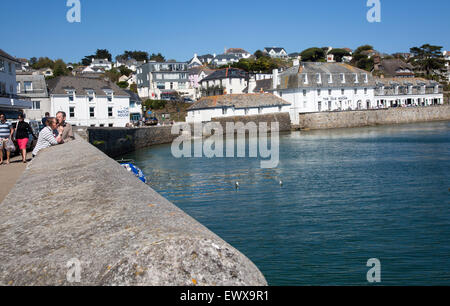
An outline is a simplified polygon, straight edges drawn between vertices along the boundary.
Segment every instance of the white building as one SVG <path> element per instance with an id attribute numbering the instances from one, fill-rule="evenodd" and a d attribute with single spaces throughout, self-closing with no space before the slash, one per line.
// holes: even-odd
<path id="1" fill-rule="evenodd" d="M 447 70 L 447 81 L 450 82 L 450 51 L 444 51 L 443 54 L 444 58 L 446 61 L 445 66 L 446 64 Z"/>
<path id="2" fill-rule="evenodd" d="M 22 96 L 29 98 L 31 101 L 32 105 L 31 109 L 24 110 L 27 119 L 36 120 L 40 121 L 44 117 L 46 112 L 50 112 L 51 110 L 50 100 L 46 82 L 44 75 L 36 75 L 29 72 L 18 72 L 16 77 L 17 85 L 17 93 Z"/>
<path id="3" fill-rule="evenodd" d="M 229 94 L 239 94 L 244 93 L 248 85 L 248 73 L 243 70 L 235 68 L 226 68 L 217 70 L 209 75 L 205 78 L 200 81 L 202 96 L 211 96 Z"/>
<path id="4" fill-rule="evenodd" d="M 189 80 L 188 76 L 187 63 L 181 62 L 166 62 L 162 63 L 158 62 L 149 62 L 137 68 L 137 81 L 138 93 L 140 97 L 145 99 L 147 98 L 155 100 L 162 99 L 167 99 L 171 96 L 177 93 L 179 96 L 194 98 L 195 94 L 195 89 L 189 86 Z"/>
<path id="5" fill-rule="evenodd" d="M 125 127 L 130 121 L 130 95 L 113 83 L 100 79 L 69 76 L 65 76 L 54 79 L 48 82 L 50 92 L 51 106 L 50 115 L 55 116 L 58 111 L 64 111 L 67 115 L 67 122 L 73 125 L 79 126 L 114 127 Z"/>
<path id="6" fill-rule="evenodd" d="M 18 114 L 23 110 L 31 108 L 31 101 L 26 100 L 22 97 L 17 96 L 16 69 L 19 67 L 20 69 L 21 62 L 15 58 L 4 51 L 0 49 L 0 112 L 5 113 L 8 120 L 12 118 L 16 119 Z"/>
<path id="7" fill-rule="evenodd" d="M 403 107 L 440 105 L 444 102 L 442 90 L 442 87 L 439 83 L 421 78 L 376 78 L 375 100 L 378 108 Z"/>
<path id="8" fill-rule="evenodd" d="M 270 57 L 275 58 L 288 58 L 289 56 L 285 49 L 284 48 L 276 47 L 266 47 L 263 52 L 269 55 Z"/>
<path id="9" fill-rule="evenodd" d="M 377 106 L 374 98 L 375 80 L 369 72 L 354 67 L 347 64 L 339 63 L 311 63 L 307 62 L 299 64 L 297 61 L 293 67 L 286 70 L 282 73 L 278 74 L 278 70 L 274 70 L 273 77 L 273 87 L 274 93 L 291 104 L 290 114 L 292 123 L 299 124 L 299 114 L 311 112 L 356 110 L 371 109 Z"/>
<path id="10" fill-rule="evenodd" d="M 211 97 L 203 97 L 195 103 L 189 108 L 187 113 L 186 122 L 191 123 L 209 122 L 214 118 L 257 115 L 270 114 L 290 111 L 290 104 L 278 97 L 277 97 L 272 94 L 262 93 L 260 94 L 248 94 L 226 95 Z"/>
<path id="11" fill-rule="evenodd" d="M 234 54 L 219 54 L 221 55 L 217 55 L 212 61 L 212 63 L 215 67 L 219 67 L 233 64 L 239 62 L 241 58 L 238 56 Z"/>
<path id="12" fill-rule="evenodd" d="M 111 70 L 112 68 L 112 63 L 107 59 L 100 59 L 92 58 L 92 62 L 89 67 L 95 70 L 96 69 Z"/>

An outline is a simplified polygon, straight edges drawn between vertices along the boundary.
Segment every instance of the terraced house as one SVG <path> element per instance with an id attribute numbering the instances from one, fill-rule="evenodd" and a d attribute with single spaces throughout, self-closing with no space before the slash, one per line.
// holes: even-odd
<path id="1" fill-rule="evenodd" d="M 193 97 L 195 94 L 195 89 L 190 88 L 189 84 L 188 69 L 188 64 L 184 62 L 166 62 L 162 63 L 156 62 L 149 62 L 137 68 L 137 81 L 138 93 L 141 98 L 158 99 L 166 99 L 176 93 L 182 96 Z"/>
<path id="2" fill-rule="evenodd" d="M 247 87 L 248 83 L 248 73 L 243 70 L 235 68 L 226 68 L 215 71 L 200 81 L 202 96 L 211 96 L 229 94 L 238 94 L 243 93 Z"/>

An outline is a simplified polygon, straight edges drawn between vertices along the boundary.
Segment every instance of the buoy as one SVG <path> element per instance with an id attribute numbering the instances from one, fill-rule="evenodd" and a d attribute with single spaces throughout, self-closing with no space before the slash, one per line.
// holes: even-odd
<path id="1" fill-rule="evenodd" d="M 279 186 L 283 186 L 283 181 L 280 180 L 279 184 L 281 185 Z"/>

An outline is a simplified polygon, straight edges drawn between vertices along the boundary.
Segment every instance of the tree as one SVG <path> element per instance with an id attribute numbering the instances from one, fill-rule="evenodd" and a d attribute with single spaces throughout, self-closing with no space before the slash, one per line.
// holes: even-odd
<path id="1" fill-rule="evenodd" d="M 125 81 L 121 81 L 123 82 L 117 82 L 117 84 L 120 88 L 124 89 L 128 88 L 128 83 Z"/>
<path id="2" fill-rule="evenodd" d="M 265 55 L 261 50 L 257 50 L 254 54 L 254 56 L 258 59 L 264 56 Z"/>
<path id="3" fill-rule="evenodd" d="M 138 93 L 137 86 L 137 84 L 136 83 L 132 83 L 130 86 L 130 90 L 135 93 Z"/>
<path id="4" fill-rule="evenodd" d="M 36 57 L 32 57 L 29 61 L 29 65 L 32 66 L 36 64 L 37 62 L 37 58 Z"/>
<path id="5" fill-rule="evenodd" d="M 113 69 L 105 71 L 105 77 L 111 81 L 112 82 L 117 83 L 121 75 L 119 71 L 117 69 L 113 68 Z"/>
<path id="6" fill-rule="evenodd" d="M 92 63 L 92 59 L 95 57 L 92 55 L 88 56 L 87 56 L 82 59 L 82 65 L 84 66 L 88 66 Z"/>
<path id="7" fill-rule="evenodd" d="M 161 62 L 165 62 L 165 57 L 160 53 L 157 54 L 153 53 L 152 54 L 150 57 L 151 62 L 152 61 Z"/>
<path id="8" fill-rule="evenodd" d="M 424 76 L 429 79 L 440 79 L 441 74 L 445 69 L 445 60 L 442 53 L 442 46 L 435 46 L 428 44 L 426 44 L 420 47 L 414 47 L 409 49 L 413 56 L 410 61 L 412 65 L 416 67 L 417 70 L 425 74 Z"/>
<path id="9" fill-rule="evenodd" d="M 301 55 L 302 61 L 309 62 L 314 62 L 325 61 L 325 53 L 323 49 L 321 48 L 313 47 L 315 48 L 310 48 L 303 51 L 302 51 L 300 55 Z"/>
<path id="10" fill-rule="evenodd" d="M 149 57 L 149 56 L 148 52 L 142 51 L 126 51 L 121 55 L 116 56 L 116 60 L 122 60 L 126 61 L 127 60 L 134 59 L 137 61 L 148 61 Z"/>
<path id="11" fill-rule="evenodd" d="M 63 60 L 59 59 L 54 62 L 53 75 L 54 77 L 63 76 L 69 75 L 70 71 L 67 69 L 67 65 L 65 64 Z"/>
<path id="12" fill-rule="evenodd" d="M 121 75 L 126 75 L 128 78 L 133 72 L 133 71 L 125 66 L 123 66 L 123 65 L 119 67 L 119 72 L 120 70 Z"/>
<path id="13" fill-rule="evenodd" d="M 336 48 L 338 49 L 333 49 L 328 53 L 334 55 L 334 58 L 336 62 L 342 62 L 343 57 L 348 56 L 350 56 L 350 54 L 347 50 Z"/>
<path id="14" fill-rule="evenodd" d="M 373 50 L 373 46 L 369 45 L 364 45 L 359 47 L 354 51 L 353 58 L 351 64 L 361 69 L 363 69 L 367 71 L 372 71 L 374 66 L 374 62 L 373 58 L 369 58 L 365 51 L 368 51 Z"/>
<path id="15" fill-rule="evenodd" d="M 33 69 L 37 69 L 37 70 L 45 68 L 49 68 L 53 69 L 54 68 L 54 64 L 53 60 L 52 60 L 47 57 L 40 57 L 32 66 Z"/>
<path id="16" fill-rule="evenodd" d="M 111 63 L 112 59 L 112 56 L 108 50 L 106 49 L 97 49 L 96 53 L 94 57 L 97 59 L 108 59 Z"/>

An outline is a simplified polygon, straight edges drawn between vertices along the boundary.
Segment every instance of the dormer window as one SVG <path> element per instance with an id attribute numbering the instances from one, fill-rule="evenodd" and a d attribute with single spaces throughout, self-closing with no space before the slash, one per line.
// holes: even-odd
<path id="1" fill-rule="evenodd" d="M 318 72 L 316 76 L 317 76 L 317 83 L 320 84 L 322 83 L 321 76 L 320 72 L 319 74 Z"/>
<path id="2" fill-rule="evenodd" d="M 364 74 L 364 83 L 368 83 L 368 74 Z"/>
<path id="3" fill-rule="evenodd" d="M 304 80 L 304 84 L 308 84 L 309 83 L 308 80 L 308 75 L 306 74 L 304 74 L 305 78 Z"/>
<path id="4" fill-rule="evenodd" d="M 341 83 L 345 83 L 346 82 L 345 78 L 345 74 L 343 73 L 341 73 L 340 77 L 341 75 Z"/>
<path id="5" fill-rule="evenodd" d="M 421 93 L 424 94 L 425 94 L 426 90 L 426 85 L 422 85 L 421 88 Z"/>
<path id="6" fill-rule="evenodd" d="M 435 94 L 439 93 L 439 86 L 437 83 L 434 88 L 434 92 Z"/>
<path id="7" fill-rule="evenodd" d="M 72 102 L 74 101 L 75 90 L 71 89 L 65 89 L 66 93 L 69 97 L 69 101 Z"/>
<path id="8" fill-rule="evenodd" d="M 355 80 L 355 84 L 358 83 L 359 83 L 358 76 L 358 74 L 356 73 L 354 74 Z"/>
<path id="9" fill-rule="evenodd" d="M 105 93 L 107 97 L 108 102 L 111 102 L 112 100 L 113 95 L 113 91 L 110 89 L 103 89 L 103 90 Z"/>
<path id="10" fill-rule="evenodd" d="M 395 85 L 395 94 L 398 95 L 399 93 L 399 85 Z"/>
<path id="11" fill-rule="evenodd" d="M 408 94 L 412 94 L 413 92 L 413 86 L 412 85 L 408 85 Z"/>
<path id="12" fill-rule="evenodd" d="M 87 88 L 86 93 L 88 97 L 89 102 L 93 101 L 94 97 L 94 95 L 95 91 L 92 89 L 88 89 Z"/>
<path id="13" fill-rule="evenodd" d="M 330 85 L 333 81 L 332 74 L 329 74 L 328 77 L 328 83 L 330 83 Z"/>

